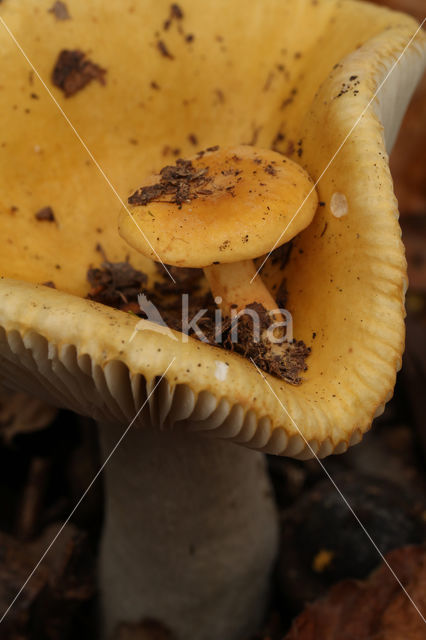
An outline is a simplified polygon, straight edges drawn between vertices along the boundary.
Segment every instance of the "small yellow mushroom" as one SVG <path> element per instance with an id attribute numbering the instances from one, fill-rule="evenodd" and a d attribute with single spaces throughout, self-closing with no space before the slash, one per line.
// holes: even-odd
<path id="1" fill-rule="evenodd" d="M 277 310 L 277 303 L 256 272 L 253 259 L 269 252 L 290 240 L 311 222 L 317 207 L 317 196 L 312 179 L 300 166 L 277 152 L 246 145 L 225 148 L 213 147 L 187 160 L 178 160 L 175 166 L 165 166 L 160 173 L 145 177 L 144 185 L 128 199 L 133 220 L 124 210 L 119 223 L 120 234 L 128 243 L 147 257 L 159 257 L 168 264 L 184 267 L 203 267 L 213 294 L 229 316 L 231 307 L 241 310 L 251 303 L 259 302 L 270 312 Z"/>

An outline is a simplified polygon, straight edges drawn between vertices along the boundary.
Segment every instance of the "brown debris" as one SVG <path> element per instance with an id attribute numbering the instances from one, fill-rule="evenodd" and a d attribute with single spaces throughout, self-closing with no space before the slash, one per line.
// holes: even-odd
<path id="1" fill-rule="evenodd" d="M 149 301 L 157 308 L 163 320 L 170 329 L 184 331 L 182 313 L 182 294 L 188 294 L 188 319 L 194 318 L 200 310 L 206 309 L 204 315 L 198 320 L 197 324 L 204 337 L 204 341 L 253 360 L 260 369 L 288 382 L 297 385 L 301 383 L 300 374 L 307 369 L 306 359 L 310 353 L 310 348 L 305 345 L 303 341 L 284 342 L 279 348 L 279 352 L 271 350 L 271 344 L 262 335 L 273 323 L 263 306 L 255 302 L 246 307 L 258 313 L 261 325 L 261 339 L 258 343 L 253 340 L 252 319 L 247 315 L 242 315 L 237 322 L 237 340 L 234 342 L 233 326 L 230 318 L 224 317 L 220 333 L 216 333 L 215 320 L 216 305 L 209 290 L 202 291 L 203 273 L 201 269 L 168 267 L 176 282 L 165 276 L 163 266 L 157 265 L 162 279 L 154 283 L 154 290 L 148 293 Z M 131 311 L 140 317 L 147 318 L 138 303 L 138 294 L 144 291 L 147 279 L 146 275 L 134 269 L 128 262 L 114 263 L 105 260 L 100 269 L 89 269 L 87 276 L 92 288 L 88 298 L 124 311 Z M 285 281 L 278 291 L 278 304 L 284 307 L 286 296 Z M 200 338 L 191 326 L 188 334 L 195 338 Z"/>
<path id="2" fill-rule="evenodd" d="M 281 281 L 281 282 L 275 295 L 275 299 L 276 299 L 278 307 L 282 309 L 285 309 L 287 304 L 288 298 L 287 282 L 285 278 Z"/>
<path id="3" fill-rule="evenodd" d="M 285 154 L 287 156 L 291 156 L 294 154 L 295 148 L 294 142 L 291 140 L 289 140 Z"/>
<path id="4" fill-rule="evenodd" d="M 67 98 L 74 95 L 92 81 L 97 80 L 101 85 L 105 85 L 105 78 L 106 70 L 86 58 L 86 54 L 79 50 L 62 50 L 59 55 L 54 67 L 52 74 L 52 80 L 53 84 L 62 90 Z"/>
<path id="5" fill-rule="evenodd" d="M 170 7 L 170 12 L 169 17 L 165 21 L 163 25 L 164 30 L 167 31 L 170 27 L 173 21 L 173 20 L 180 21 L 184 18 L 184 14 L 183 11 L 179 5 L 175 3 L 173 3 Z"/>
<path id="6" fill-rule="evenodd" d="M 275 136 L 271 144 L 271 149 L 275 151 L 279 150 L 280 143 L 284 142 L 285 136 L 285 135 L 280 129 Z"/>
<path id="7" fill-rule="evenodd" d="M 178 4 L 174 3 L 173 3 L 170 8 L 170 17 L 178 20 L 182 20 L 184 16 L 183 10 L 182 9 Z"/>
<path id="8" fill-rule="evenodd" d="M 295 621 L 285 640 L 342 640 L 354 638 L 358 640 L 399 640 L 403 638 L 407 640 L 422 640 L 424 636 L 424 622 L 386 565 L 382 564 L 366 581 L 345 580 L 332 587 L 326 597 L 309 605 Z M 425 612 L 426 606 L 426 545 L 406 547 L 391 552 L 387 557 L 388 562 L 420 610 Z"/>
<path id="9" fill-rule="evenodd" d="M 205 189 L 208 184 L 212 182 L 212 177 L 208 177 L 208 168 L 206 167 L 196 170 L 190 160 L 177 159 L 175 166 L 170 165 L 163 167 L 160 172 L 160 180 L 157 184 L 142 187 L 130 196 L 128 200 L 128 204 L 139 206 L 145 206 L 151 202 L 159 201 L 165 196 L 171 196 L 171 199 L 166 201 L 181 206 L 184 202 L 188 202 L 202 195 L 209 195 L 210 191 Z"/>
<path id="10" fill-rule="evenodd" d="M 133 268 L 128 261 L 113 263 L 105 259 L 100 268 L 89 268 L 87 275 L 87 279 L 91 286 L 91 290 L 87 297 L 92 300 L 118 309 L 122 309 L 132 301 L 137 301 L 137 296 L 143 289 L 147 281 L 147 275 Z"/>
<path id="11" fill-rule="evenodd" d="M 274 176 L 276 175 L 276 171 L 275 167 L 271 164 L 268 164 L 264 169 L 267 174 Z"/>
<path id="12" fill-rule="evenodd" d="M 214 91 L 216 98 L 216 104 L 224 104 L 225 100 L 225 97 L 224 92 L 220 89 L 218 88 L 214 90 Z"/>
<path id="13" fill-rule="evenodd" d="M 275 75 L 273 72 L 270 72 L 267 77 L 262 90 L 263 92 L 267 92 L 270 88 L 274 79 Z"/>
<path id="14" fill-rule="evenodd" d="M 328 226 L 328 222 L 326 221 L 324 225 L 323 229 L 320 235 L 320 237 L 324 237 L 322 236 L 324 235 L 326 231 Z M 321 203 L 320 204 L 321 206 Z"/>
<path id="15" fill-rule="evenodd" d="M 59 0 L 57 0 L 48 11 L 48 12 L 53 14 L 56 19 L 60 21 L 63 21 L 71 19 L 68 9 L 67 5 L 63 2 Z"/>
<path id="16" fill-rule="evenodd" d="M 261 125 L 259 126 L 253 125 L 252 128 L 252 136 L 250 139 L 246 144 L 253 146 L 255 146 L 256 145 L 258 141 L 259 135 L 263 127 Z"/>
<path id="17" fill-rule="evenodd" d="M 54 222 L 56 221 L 55 216 L 53 210 L 50 206 L 46 206 L 41 209 L 35 214 L 35 218 L 39 221 L 43 221 Z"/>
<path id="18" fill-rule="evenodd" d="M 259 318 L 261 339 L 257 343 L 253 339 L 253 324 L 250 316 L 243 314 L 237 320 L 237 341 L 233 341 L 232 331 L 233 323 L 230 318 L 225 318 L 223 322 L 221 336 L 215 335 L 213 321 L 203 329 L 210 343 L 222 346 L 225 349 L 239 354 L 255 363 L 260 369 L 292 384 L 297 385 L 301 383 L 300 373 L 307 370 L 306 359 L 310 353 L 311 349 L 305 345 L 303 341 L 285 342 L 281 345 L 276 345 L 273 352 L 271 346 L 266 337 L 262 335 L 274 322 L 265 309 L 261 304 L 255 302 L 247 305 L 246 309 L 255 311 Z"/>
<path id="19" fill-rule="evenodd" d="M 192 33 L 185 34 L 184 30 L 182 26 L 182 22 L 184 18 L 184 12 L 180 5 L 174 3 L 170 5 L 170 10 L 168 18 L 163 22 L 163 30 L 168 31 L 174 22 L 177 26 L 177 31 L 183 38 L 186 43 L 192 43 L 195 37 Z M 168 55 L 167 49 L 162 41 L 159 42 L 158 45 L 162 54 L 173 59 L 173 56 Z"/>
<path id="20" fill-rule="evenodd" d="M 171 54 L 163 40 L 158 40 L 157 43 L 157 48 L 162 56 L 171 60 L 174 60 L 174 56 Z"/>

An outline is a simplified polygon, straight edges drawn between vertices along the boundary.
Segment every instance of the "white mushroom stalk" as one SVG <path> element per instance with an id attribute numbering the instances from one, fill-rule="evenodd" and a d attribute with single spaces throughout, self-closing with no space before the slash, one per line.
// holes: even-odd
<path id="1" fill-rule="evenodd" d="M 209 283 L 210 288 L 215 298 L 220 298 L 220 305 L 225 315 L 230 316 L 232 307 L 238 312 L 242 310 L 249 304 L 255 302 L 262 304 L 267 311 L 276 311 L 278 306 L 277 302 L 264 283 L 261 276 L 257 272 L 256 267 L 253 260 L 243 260 L 231 265 L 212 265 L 204 268 L 204 273 Z"/>
<path id="2" fill-rule="evenodd" d="M 174 429 L 159 430 L 156 426 L 131 429 L 105 468 L 106 512 L 100 562 L 101 616 L 104 626 L 104 637 L 109 638 L 118 622 L 153 618 L 172 629 L 177 638 L 204 640 L 237 640 L 247 636 L 261 624 L 269 594 L 271 573 L 278 546 L 278 526 L 273 493 L 262 454 L 233 444 Z M 100 431 L 105 457 L 122 434 L 122 427 L 102 424 Z"/>

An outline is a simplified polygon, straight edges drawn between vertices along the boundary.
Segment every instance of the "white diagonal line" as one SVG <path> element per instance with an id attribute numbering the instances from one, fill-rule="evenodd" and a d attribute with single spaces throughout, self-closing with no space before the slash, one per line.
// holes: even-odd
<path id="1" fill-rule="evenodd" d="M 173 282 L 177 283 L 157 252 L 153 247 L 140 226 L 130 212 L 127 206 L 122 199 L 114 186 L 96 159 L 86 143 L 84 141 L 71 121 L 60 105 L 47 85 L 10 29 L 0 15 L 0 21 L 3 26 L 39 80 L 71 129 L 89 156 L 104 179 L 139 231 Z"/>
<path id="2" fill-rule="evenodd" d="M 418 606 L 414 601 L 389 563 L 384 556 L 357 514 L 332 477 L 309 443 L 304 435 L 272 387 L 264 374 L 260 369 L 252 358 L 250 358 L 257 370 L 259 374 L 263 379 L 287 416 L 295 427 L 313 456 L 317 461 L 324 472 L 359 525 L 380 557 L 399 585 L 417 612 L 426 626 L 426 619 Z"/>
<path id="3" fill-rule="evenodd" d="M 355 129 L 374 100 L 393 71 L 400 61 L 422 27 L 426 20 L 426 18 L 424 18 L 413 35 L 410 39 L 397 59 L 393 64 L 388 72 L 376 90 L 374 94 L 353 125 L 338 148 L 335 152 L 326 166 L 286 226 L 263 261 L 250 281 L 250 285 L 258 275 L 261 270 L 273 251 L 279 244 L 283 236 L 300 211 L 303 206 L 317 186 Z"/>
<path id="4" fill-rule="evenodd" d="M 61 534 L 76 511 L 90 490 L 129 431 L 146 405 L 171 366 L 176 359 L 175 356 L 171 361 L 162 375 L 134 417 L 118 440 L 94 477 L 60 528 L 25 581 L 0 619 L 0 626 L 8 614 L 47 555 Z"/>

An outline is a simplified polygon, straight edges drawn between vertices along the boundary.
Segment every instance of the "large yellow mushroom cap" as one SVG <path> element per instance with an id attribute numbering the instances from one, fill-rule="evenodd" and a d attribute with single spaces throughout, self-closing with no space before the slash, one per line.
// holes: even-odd
<path id="1" fill-rule="evenodd" d="M 246 145 L 232 147 L 215 147 L 184 160 L 178 160 L 175 167 L 167 166 L 158 174 L 151 175 L 142 181 L 143 186 L 129 198 L 130 211 L 122 211 L 119 230 L 122 237 L 144 255 L 175 266 L 194 267 L 205 267 L 213 264 L 234 262 L 256 258 L 287 242 L 311 222 L 317 206 L 317 198 L 313 181 L 302 167 L 279 153 Z M 186 189 L 186 195 L 176 190 L 175 182 L 181 182 Z M 150 185 L 155 185 L 161 193 L 150 196 Z"/>
<path id="2" fill-rule="evenodd" d="M 122 206 L 5 29 L 0 27 L 1 78 L 0 83 L 0 221 L 2 237 L 0 295 L 0 375 L 11 377 L 17 385 L 84 412 L 125 418 L 132 415 L 158 376 L 167 373 L 161 392 L 161 419 L 170 414 L 175 421 L 278 454 L 309 456 L 341 451 L 361 437 L 391 395 L 403 349 L 405 262 L 387 155 L 414 86 L 422 73 L 426 43 L 421 32 L 405 51 L 418 26 L 415 19 L 353 0 L 299 0 L 269 0 L 249 3 L 245 0 L 182 1 L 183 23 L 162 29 L 170 10 L 169 2 L 154 0 L 131 4 L 75 1 L 70 6 L 71 20 L 59 21 L 48 11 L 53 0 L 2 1 L 0 13 L 123 200 L 140 186 L 140 176 L 195 152 L 194 135 L 201 149 L 218 143 L 229 146 L 251 143 L 263 148 L 274 148 L 296 160 L 318 184 L 320 207 L 311 224 L 299 234 L 285 273 L 271 260 L 266 263 L 261 276 L 272 292 L 286 276 L 295 335 L 313 347 L 305 380 L 297 389 L 270 377 L 271 392 L 248 360 L 199 342 L 182 343 L 155 332 L 142 331 L 129 343 L 139 319 L 85 300 L 88 268 L 102 262 L 95 248 L 100 241 L 110 261 L 123 260 L 128 252 L 134 268 L 155 274 L 154 265 L 117 235 L 117 222 Z M 81 50 L 106 71 L 104 86 L 96 80 L 68 99 L 50 79 L 61 49 Z M 50 205 L 56 222 L 36 220 L 35 213 Z M 53 279 L 58 291 L 37 285 Z M 374 94 L 396 64 L 377 98 Z M 76 381 L 80 370 L 85 381 Z"/>

